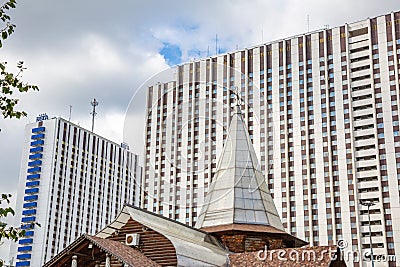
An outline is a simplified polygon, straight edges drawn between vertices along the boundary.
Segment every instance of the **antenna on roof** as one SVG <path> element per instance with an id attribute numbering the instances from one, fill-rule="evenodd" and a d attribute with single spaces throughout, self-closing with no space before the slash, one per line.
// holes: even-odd
<path id="1" fill-rule="evenodd" d="M 307 15 L 307 32 L 311 31 L 310 30 L 310 15 Z"/>
<path id="2" fill-rule="evenodd" d="M 263 44 L 264 43 L 263 38 L 263 28 L 261 31 L 261 37 L 262 41 L 261 39 L 261 44 Z"/>
<path id="3" fill-rule="evenodd" d="M 71 121 L 72 107 L 72 105 L 69 105 L 69 121 Z"/>
<path id="4" fill-rule="evenodd" d="M 94 119 L 97 114 L 96 111 L 96 105 L 97 107 L 99 103 L 95 98 L 93 99 L 95 100 L 91 101 L 91 105 L 93 108 L 92 112 L 90 113 L 92 116 L 92 132 L 94 132 Z"/>
<path id="5" fill-rule="evenodd" d="M 216 36 L 215 43 L 216 41 L 215 46 L 215 51 L 217 55 L 218 53 L 218 34 L 216 34 Z"/>

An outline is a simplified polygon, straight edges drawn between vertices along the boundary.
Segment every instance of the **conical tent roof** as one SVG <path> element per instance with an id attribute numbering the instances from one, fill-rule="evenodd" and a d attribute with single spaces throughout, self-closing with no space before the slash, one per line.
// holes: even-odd
<path id="1" fill-rule="evenodd" d="M 232 118 L 227 138 L 225 142 L 222 154 L 219 160 L 218 167 L 205 199 L 205 202 L 199 215 L 196 227 L 201 228 L 231 224 L 251 224 L 271 226 L 277 229 L 284 230 L 283 226 L 272 198 L 267 186 L 264 175 L 261 171 L 258 161 L 239 107 L 237 106 L 236 111 Z"/>

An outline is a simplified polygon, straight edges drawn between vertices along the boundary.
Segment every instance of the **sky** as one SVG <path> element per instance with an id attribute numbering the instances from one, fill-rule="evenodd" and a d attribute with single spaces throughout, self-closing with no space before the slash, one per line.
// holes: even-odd
<path id="1" fill-rule="evenodd" d="M 322 28 L 326 25 L 333 27 L 400 10 L 399 0 L 338 0 L 334 1 L 320 0 L 210 0 L 194 1 L 174 0 L 162 1 L 152 0 L 108 1 L 100 0 L 70 1 L 52 0 L 37 0 L 33 1 L 18 1 L 17 8 L 9 13 L 17 27 L 15 33 L 5 42 L 0 50 L 0 61 L 7 61 L 11 71 L 21 59 L 27 68 L 23 76 L 24 80 L 39 86 L 40 91 L 21 95 L 18 108 L 28 112 L 28 117 L 18 120 L 0 119 L 0 192 L 16 193 L 18 183 L 24 128 L 27 123 L 34 122 L 38 114 L 47 113 L 49 117 L 60 116 L 68 119 L 70 109 L 72 105 L 71 121 L 90 130 L 90 101 L 95 97 L 98 101 L 95 132 L 119 143 L 126 139 L 133 140 L 129 147 L 139 155 L 143 154 L 145 85 L 157 74 L 176 64 L 225 52 L 265 43 Z M 135 125 L 135 138 L 124 137 L 125 114 L 129 107 L 130 124 Z M 0 245 L 0 258 L 8 258 L 8 244 Z"/>

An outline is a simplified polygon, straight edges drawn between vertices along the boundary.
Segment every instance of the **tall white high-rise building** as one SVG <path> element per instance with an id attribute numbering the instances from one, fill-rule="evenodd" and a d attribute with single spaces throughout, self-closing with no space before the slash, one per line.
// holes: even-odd
<path id="1" fill-rule="evenodd" d="M 129 151 L 127 146 L 114 143 L 92 132 L 61 118 L 47 119 L 47 116 L 40 116 L 38 121 L 27 125 L 25 131 L 25 143 L 23 147 L 19 185 L 17 197 L 16 220 L 22 223 L 27 232 L 25 237 L 11 247 L 10 257 L 15 259 L 17 266 L 41 266 L 83 233 L 95 233 L 114 219 L 125 203 L 139 205 L 141 168 L 138 164 L 138 156 Z M 30 223 L 39 223 L 39 226 Z"/>
<path id="2" fill-rule="evenodd" d="M 361 261 L 363 253 L 369 256 L 372 247 L 376 260 L 381 257 L 387 266 L 400 266 L 400 142 L 399 121 L 400 11 L 332 28 L 306 33 L 253 47 L 186 63 L 176 67 L 176 76 L 174 80 L 148 87 L 145 162 L 143 181 L 142 206 L 149 210 L 191 225 L 195 224 L 216 167 L 227 133 L 236 91 L 241 95 L 244 115 L 254 147 L 285 228 L 292 234 L 315 245 L 328 245 L 340 241 L 345 251 L 354 251 L 349 257 L 349 265 L 360 266 L 372 266 L 369 261 Z M 361 203 L 374 203 L 369 209 Z"/>

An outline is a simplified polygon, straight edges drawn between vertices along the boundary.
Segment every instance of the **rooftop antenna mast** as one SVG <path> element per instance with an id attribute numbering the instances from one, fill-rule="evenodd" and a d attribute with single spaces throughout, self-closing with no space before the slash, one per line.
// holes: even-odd
<path id="1" fill-rule="evenodd" d="M 218 53 L 218 34 L 216 34 L 216 39 L 215 43 L 216 41 L 215 46 L 215 51 L 217 55 Z"/>
<path id="2" fill-rule="evenodd" d="M 263 45 L 264 41 L 264 37 L 263 28 L 261 31 L 261 42 Z"/>
<path id="3" fill-rule="evenodd" d="M 311 31 L 310 30 L 310 15 L 307 15 L 307 32 Z"/>
<path id="4" fill-rule="evenodd" d="M 90 113 L 92 116 L 92 132 L 94 132 L 94 124 L 95 116 L 97 115 L 96 110 L 96 106 L 98 106 L 99 102 L 94 98 L 92 102 L 91 100 L 91 105 L 93 108 L 92 112 Z"/>
<path id="5" fill-rule="evenodd" d="M 71 121 L 72 107 L 72 105 L 69 105 L 69 121 Z"/>

